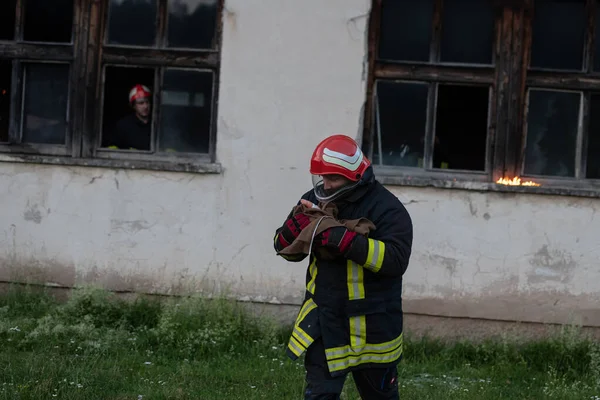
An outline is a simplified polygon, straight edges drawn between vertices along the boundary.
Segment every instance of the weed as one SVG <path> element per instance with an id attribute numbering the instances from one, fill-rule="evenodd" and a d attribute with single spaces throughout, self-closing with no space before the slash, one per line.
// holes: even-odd
<path id="1" fill-rule="evenodd" d="M 284 351 L 291 327 L 282 327 L 271 320 L 252 316 L 238 303 L 223 298 L 207 299 L 196 296 L 161 299 L 141 296 L 131 301 L 123 300 L 114 294 L 92 287 L 75 290 L 65 303 L 58 303 L 45 292 L 26 288 L 12 289 L 0 296 L 0 399 L 18 398 L 23 399 L 56 398 L 68 399 L 107 398 L 122 399 L 129 398 L 186 399 L 191 398 L 302 399 L 303 363 L 287 360 Z M 467 342 L 449 343 L 429 338 L 406 340 L 404 359 L 399 368 L 399 380 L 403 399 L 468 399 L 600 398 L 600 345 L 583 337 L 577 327 L 565 329 L 554 337 L 540 341 L 520 343 L 507 338 L 475 344 Z M 350 375 L 342 396 L 345 400 L 358 398 Z"/>

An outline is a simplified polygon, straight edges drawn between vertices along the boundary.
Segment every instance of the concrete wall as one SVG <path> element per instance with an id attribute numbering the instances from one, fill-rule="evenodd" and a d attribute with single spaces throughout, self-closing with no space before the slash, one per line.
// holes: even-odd
<path id="1" fill-rule="evenodd" d="M 226 0 L 218 122 L 218 160 L 224 168 L 223 174 L 208 175 L 8 163 L 0 163 L 0 281 L 28 281 L 65 286 L 94 282 L 112 289 L 166 293 L 229 290 L 242 299 L 298 305 L 303 293 L 306 264 L 288 264 L 273 254 L 272 234 L 302 193 L 310 188 L 308 159 L 316 143 L 333 132 L 358 137 L 365 94 L 365 67 L 368 0 L 265 0 L 261 1 Z M 598 240 L 594 233 L 595 200 L 572 198 L 397 187 L 392 190 L 406 203 L 415 223 L 414 253 L 405 284 L 406 311 L 425 314 L 555 322 L 580 322 L 600 326 L 597 283 L 600 277 Z"/>
<path id="2" fill-rule="evenodd" d="M 394 188 L 392 189 L 407 206 L 415 222 L 415 249 L 406 279 L 406 311 L 423 314 L 540 322 L 571 323 L 598 326 L 600 321 L 600 248 L 598 223 L 595 219 L 596 209 L 600 207 L 600 200 L 569 197 L 499 193 L 487 193 L 441 189 Z"/>
<path id="3" fill-rule="evenodd" d="M 365 29 L 369 7 L 369 0 L 329 0 L 325 8 L 319 0 L 265 0 L 259 1 L 227 0 L 224 21 L 222 64 L 218 114 L 217 158 L 225 171 L 220 175 L 207 175 L 24 164 L 0 163 L 0 255 L 2 280 L 29 279 L 64 285 L 87 282 L 99 282 L 113 289 L 170 292 L 227 287 L 243 296 L 263 301 L 298 302 L 303 293 L 304 267 L 288 265 L 273 254 L 272 234 L 302 193 L 309 189 L 308 159 L 317 142 L 335 131 L 357 136 L 365 94 L 363 75 Z"/>

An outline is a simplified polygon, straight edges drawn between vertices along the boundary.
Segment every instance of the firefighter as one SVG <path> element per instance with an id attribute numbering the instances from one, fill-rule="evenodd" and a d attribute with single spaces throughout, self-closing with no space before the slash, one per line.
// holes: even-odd
<path id="1" fill-rule="evenodd" d="M 140 150 L 145 151 L 150 150 L 151 138 L 151 124 L 150 120 L 151 102 L 150 104 L 151 93 L 150 89 L 145 85 L 137 84 L 129 91 L 129 103 L 133 112 L 124 117 L 117 122 L 113 133 L 110 148 L 114 149 L 135 150 Z"/>
<path id="2" fill-rule="evenodd" d="M 347 374 L 351 372 L 362 399 L 399 399 L 396 366 L 402 357 L 403 339 L 402 278 L 407 268 L 411 252 L 413 236 L 412 221 L 402 202 L 376 180 L 370 163 L 354 140 L 344 135 L 333 135 L 320 142 L 312 155 L 310 167 L 314 188 L 305 193 L 298 203 L 309 207 L 330 202 L 337 206 L 339 220 L 366 218 L 375 224 L 375 229 L 366 237 L 341 226 L 333 226 L 315 236 L 312 249 L 322 248 L 334 255 L 334 259 L 319 259 L 312 250 L 306 275 L 306 288 L 304 300 L 295 322 L 286 352 L 293 361 L 305 353 L 306 386 L 305 399 L 339 399 Z M 308 215 L 302 212 L 294 214 L 293 209 L 284 224 L 275 231 L 274 248 L 278 253 L 291 243 L 310 222 Z M 309 256 L 301 253 L 283 257 L 289 262 L 298 262 Z"/>

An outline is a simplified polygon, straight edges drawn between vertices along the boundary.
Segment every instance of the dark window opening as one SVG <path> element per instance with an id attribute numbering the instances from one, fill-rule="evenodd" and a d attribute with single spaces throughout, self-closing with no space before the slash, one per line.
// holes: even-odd
<path id="1" fill-rule="evenodd" d="M 66 145 L 67 113 L 69 85 L 69 65 L 63 64 L 26 64 L 24 68 L 23 77 L 24 90 L 22 124 L 22 141 L 30 143 L 59 144 Z"/>
<path id="2" fill-rule="evenodd" d="M 159 132 L 159 147 L 161 151 L 193 152 L 208 153 L 210 136 L 212 103 L 213 77 L 213 72 L 167 69 L 164 73 L 163 86 L 161 92 L 160 127 Z"/>
<path id="3" fill-rule="evenodd" d="M 16 4 L 16 0 L 0 0 L 0 40 L 14 40 L 15 26 Z"/>
<path id="4" fill-rule="evenodd" d="M 377 93 L 375 117 L 375 137 L 378 139 L 374 149 L 374 163 L 388 165 L 414 167 L 423 167 L 423 162 L 427 114 L 427 104 L 429 84 L 421 83 L 379 81 L 377 85 Z"/>
<path id="5" fill-rule="evenodd" d="M 9 142 L 10 111 L 11 87 L 12 66 L 10 61 L 0 60 L 0 142 Z"/>
<path id="6" fill-rule="evenodd" d="M 425 62 L 430 60 L 430 45 L 432 33 L 432 23 L 434 12 L 434 0 L 384 0 L 382 5 L 379 55 L 381 59 L 401 61 L 418 61 Z"/>
<path id="7" fill-rule="evenodd" d="M 441 62 L 450 62 L 480 64 L 492 64 L 494 33 L 494 12 L 491 2 L 484 0 L 445 0 L 443 6 L 442 27 Z"/>
<path id="8" fill-rule="evenodd" d="M 441 84 L 438 87 L 433 162 L 435 168 L 477 171 L 484 171 L 485 167 L 488 127 L 489 87 L 464 86 Z"/>
<path id="9" fill-rule="evenodd" d="M 104 100 L 103 111 L 103 131 L 101 143 L 102 147 L 123 150 L 130 150 L 147 151 L 151 149 L 152 116 L 155 70 L 151 68 L 123 67 L 107 66 L 105 70 Z M 143 85 L 142 90 L 147 90 L 152 94 L 146 99 L 148 104 L 142 103 L 144 97 L 136 92 L 136 85 Z"/>
<path id="10" fill-rule="evenodd" d="M 533 32 L 531 54 L 531 67 L 564 70 L 581 70 L 583 63 L 585 34 L 587 22 L 584 0 L 550 0 L 546 1 L 535 1 L 534 7 Z"/>
<path id="11" fill-rule="evenodd" d="M 571 92 L 531 89 L 529 93 L 527 124 L 527 133 L 524 166 L 524 174 L 529 175 L 538 175 L 572 177 L 575 175 L 576 144 L 580 115 L 581 94 L 577 92 Z"/>
<path id="12" fill-rule="evenodd" d="M 593 71 L 600 71 L 600 2 L 597 1 L 595 8 L 595 31 L 594 36 L 595 36 L 594 40 L 595 44 L 594 59 Z"/>
<path id="13" fill-rule="evenodd" d="M 26 0 L 25 8 L 24 31 L 24 40 L 28 41 L 45 42 L 71 42 L 72 35 L 73 15 L 73 0 Z"/>
<path id="14" fill-rule="evenodd" d="M 169 5 L 168 32 L 168 43 L 169 47 L 206 49 L 213 48 L 216 32 L 217 0 L 170 0 Z"/>
<path id="15" fill-rule="evenodd" d="M 587 166 L 586 177 L 592 179 L 600 179 L 600 93 L 595 93 L 591 95 L 590 108 L 589 106 L 590 121 L 588 133 L 587 162 Z"/>
<path id="16" fill-rule="evenodd" d="M 108 39 L 108 44 L 146 46 L 154 46 L 156 37 L 157 0 L 111 0 L 109 14 Z"/>

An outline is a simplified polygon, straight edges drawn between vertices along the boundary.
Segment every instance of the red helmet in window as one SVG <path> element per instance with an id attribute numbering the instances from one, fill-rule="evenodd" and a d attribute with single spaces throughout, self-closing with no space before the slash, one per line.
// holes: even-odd
<path id="1" fill-rule="evenodd" d="M 132 103 L 136 100 L 142 98 L 150 97 L 151 96 L 151 92 L 150 90 L 147 86 L 139 84 L 137 84 L 130 90 L 129 97 L 129 102 Z"/>
<path id="2" fill-rule="evenodd" d="M 316 197 L 321 201 L 330 201 L 349 191 L 357 186 L 360 182 L 362 177 L 371 164 L 364 154 L 357 143 L 350 137 L 343 135 L 334 135 L 325 139 L 318 144 L 312 155 L 310 168 Z M 337 182 L 324 182 L 323 176 L 329 176 L 332 178 L 337 178 Z"/>

